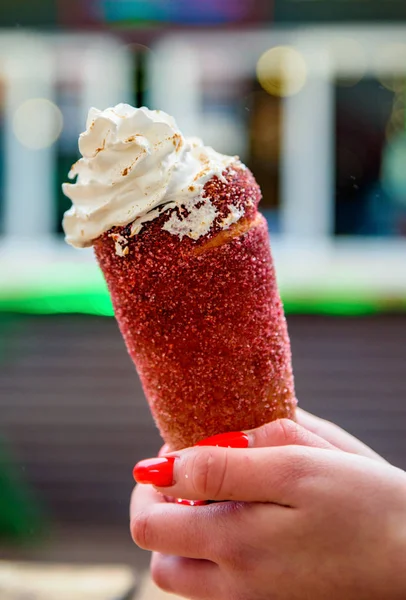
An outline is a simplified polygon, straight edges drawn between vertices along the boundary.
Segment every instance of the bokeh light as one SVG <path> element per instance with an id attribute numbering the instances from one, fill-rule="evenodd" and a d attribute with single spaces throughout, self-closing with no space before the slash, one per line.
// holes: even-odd
<path id="1" fill-rule="evenodd" d="M 395 44 L 388 44 L 380 48 L 376 60 L 376 65 L 377 77 L 381 84 L 389 90 L 394 92 L 401 91 L 404 84 L 404 76 L 406 68 L 406 44 L 402 43 L 397 43 Z"/>
<path id="2" fill-rule="evenodd" d="M 16 137 L 22 145 L 30 149 L 39 150 L 51 146 L 59 137 L 63 128 L 63 116 L 61 111 L 57 105 L 45 98 L 34 98 L 26 101 L 21 104 L 14 113 L 13 124 L 14 133 Z"/>
<path id="3" fill-rule="evenodd" d="M 271 48 L 267 51 L 259 58 L 256 69 L 258 81 L 265 91 L 274 96 L 285 97 L 297 94 L 305 85 L 307 78 L 307 66 L 304 58 L 299 51 L 292 47 L 288 46 L 279 46 Z"/>

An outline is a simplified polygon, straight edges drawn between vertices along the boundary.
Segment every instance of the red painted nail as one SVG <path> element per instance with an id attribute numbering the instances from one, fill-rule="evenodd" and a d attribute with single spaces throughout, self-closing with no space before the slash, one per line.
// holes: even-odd
<path id="1" fill-rule="evenodd" d="M 197 444 L 197 446 L 217 446 L 221 447 L 242 448 L 247 448 L 249 444 L 249 439 L 247 435 L 243 432 L 228 432 L 230 433 L 219 434 L 200 441 Z"/>
<path id="2" fill-rule="evenodd" d="M 133 476 L 137 483 L 150 484 L 159 487 L 167 487 L 173 485 L 174 482 L 173 477 L 173 473 L 175 457 L 159 457 L 141 461 L 136 464 L 133 470 Z"/>

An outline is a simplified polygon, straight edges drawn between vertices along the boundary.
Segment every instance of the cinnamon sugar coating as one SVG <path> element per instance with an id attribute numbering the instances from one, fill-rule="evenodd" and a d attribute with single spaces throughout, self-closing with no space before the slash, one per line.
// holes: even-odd
<path id="1" fill-rule="evenodd" d="M 206 437 L 222 432 L 249 429 L 281 417 L 294 418 L 295 399 L 289 338 L 283 309 L 277 287 L 271 254 L 266 220 L 257 211 L 260 191 L 251 173 L 243 168 L 224 172 L 226 182 L 214 178 L 206 184 L 205 191 L 219 211 L 218 218 L 209 234 L 195 241 L 186 237 L 182 239 L 163 230 L 162 226 L 173 210 L 146 224 L 138 235 L 130 237 L 131 226 L 112 229 L 94 242 L 95 253 L 107 281 L 119 326 L 138 372 L 153 415 L 163 438 L 174 450 L 189 446 Z M 245 209 L 244 217 L 226 229 L 221 229 L 219 221 L 229 215 L 229 204 Z M 117 253 L 118 242 L 122 250 Z"/>

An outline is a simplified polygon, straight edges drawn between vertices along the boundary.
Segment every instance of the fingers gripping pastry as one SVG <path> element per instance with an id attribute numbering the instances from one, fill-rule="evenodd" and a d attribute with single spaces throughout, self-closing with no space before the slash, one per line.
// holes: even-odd
<path id="1" fill-rule="evenodd" d="M 83 156 L 71 170 L 71 177 L 77 176 L 76 183 L 63 185 L 65 193 L 74 204 L 65 215 L 64 226 L 68 243 L 80 247 L 92 245 L 108 285 L 119 327 L 138 372 L 154 418 L 166 443 L 174 450 L 191 445 L 216 433 L 252 428 L 281 417 L 294 418 L 295 402 L 290 346 L 285 317 L 276 282 L 266 221 L 257 209 L 261 194 L 252 174 L 237 158 L 224 156 L 205 146 L 198 140 L 184 139 L 173 119 L 162 112 L 120 105 L 102 112 L 91 108 L 85 133 L 80 136 L 79 146 Z"/>

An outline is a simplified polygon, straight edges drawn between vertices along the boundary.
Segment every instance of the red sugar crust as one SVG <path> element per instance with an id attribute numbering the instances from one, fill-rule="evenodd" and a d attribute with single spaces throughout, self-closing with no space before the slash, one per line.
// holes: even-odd
<path id="1" fill-rule="evenodd" d="M 275 419 L 284 417 L 293 418 L 296 404 L 292 371 L 290 346 L 285 317 L 276 282 L 266 221 L 256 210 L 261 193 L 249 170 L 225 171 L 226 183 L 214 177 L 204 188 L 224 216 L 230 203 L 246 208 L 245 216 L 228 230 L 220 231 L 216 224 L 208 235 L 196 241 L 176 236 L 162 230 L 163 223 L 170 217 L 171 211 L 146 224 L 138 235 L 129 238 L 129 227 L 115 228 L 94 241 L 95 253 L 107 281 L 119 326 L 138 372 L 153 415 L 163 438 L 173 450 L 192 445 L 206 437 L 219 433 L 253 428 Z M 127 238 L 128 255 L 117 256 L 112 232 Z"/>

